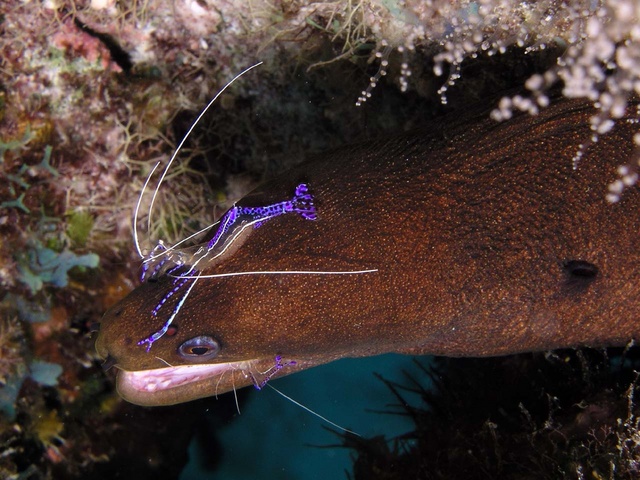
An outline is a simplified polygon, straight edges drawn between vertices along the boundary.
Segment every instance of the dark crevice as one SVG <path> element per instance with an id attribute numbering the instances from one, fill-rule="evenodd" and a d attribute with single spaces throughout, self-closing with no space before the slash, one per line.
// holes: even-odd
<path id="1" fill-rule="evenodd" d="M 133 62 L 128 52 L 124 50 L 112 36 L 108 34 L 96 31 L 82 22 L 78 18 L 74 18 L 74 24 L 84 32 L 102 42 L 109 51 L 113 61 L 126 73 L 130 73 L 133 66 Z"/>

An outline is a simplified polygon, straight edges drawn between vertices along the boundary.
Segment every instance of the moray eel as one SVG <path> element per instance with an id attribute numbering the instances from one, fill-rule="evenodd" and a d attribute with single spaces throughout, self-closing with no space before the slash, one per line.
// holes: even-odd
<path id="1" fill-rule="evenodd" d="M 252 384 L 261 387 L 267 380 L 341 358 L 376 355 L 388 352 L 458 356 L 489 356 L 581 346 L 624 345 L 640 336 L 640 197 L 636 187 L 627 188 L 619 202 L 611 205 L 605 199 L 608 184 L 618 179 L 617 167 L 636 158 L 632 137 L 639 127 L 629 119 L 620 119 L 613 130 L 588 146 L 576 170 L 572 161 L 580 146 L 591 138 L 590 117 L 596 112 L 584 102 L 561 100 L 533 116 L 521 114 L 501 124 L 490 120 L 485 107 L 444 118 L 424 129 L 385 140 L 379 139 L 330 152 L 291 170 L 258 188 L 236 205 L 247 208 L 281 204 L 302 184 L 312 193 L 318 218 L 286 213 L 246 228 L 223 248 L 210 248 L 212 241 L 203 242 L 206 254 L 181 266 L 175 259 L 104 314 L 96 344 L 99 355 L 118 368 L 117 387 L 123 398 L 140 405 L 164 405 L 188 401 Z M 186 276 L 255 271 L 347 271 L 364 269 L 378 271 L 354 275 L 260 274 L 193 280 Z"/>

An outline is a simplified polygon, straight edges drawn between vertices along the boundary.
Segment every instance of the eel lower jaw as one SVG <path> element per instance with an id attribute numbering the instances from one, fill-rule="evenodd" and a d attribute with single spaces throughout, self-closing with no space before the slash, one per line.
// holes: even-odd
<path id="1" fill-rule="evenodd" d="M 144 406 L 153 406 L 170 405 L 216 395 L 250 385 L 261 387 L 271 378 L 283 376 L 306 367 L 296 362 L 281 365 L 276 369 L 272 358 L 224 363 L 172 366 L 155 369 L 133 371 L 119 370 L 117 374 L 117 390 L 124 399 L 132 403 Z"/>

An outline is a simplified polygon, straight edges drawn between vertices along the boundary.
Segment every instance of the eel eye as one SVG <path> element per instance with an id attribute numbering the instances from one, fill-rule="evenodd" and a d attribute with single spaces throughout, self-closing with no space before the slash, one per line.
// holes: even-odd
<path id="1" fill-rule="evenodd" d="M 184 343 L 179 346 L 178 352 L 182 357 L 191 358 L 200 358 L 202 359 L 215 357 L 218 353 L 220 349 L 219 343 L 216 340 L 209 336 L 198 336 L 184 342 Z"/>

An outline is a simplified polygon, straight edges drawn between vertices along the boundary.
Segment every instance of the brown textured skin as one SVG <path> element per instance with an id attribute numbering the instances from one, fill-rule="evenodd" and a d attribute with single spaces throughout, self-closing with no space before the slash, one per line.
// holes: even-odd
<path id="1" fill-rule="evenodd" d="M 171 285 L 167 279 L 144 284 L 105 314 L 96 346 L 100 355 L 110 354 L 124 371 L 163 367 L 159 358 L 173 365 L 188 364 L 176 354 L 177 345 L 200 333 L 214 336 L 222 346 L 217 362 L 260 359 L 266 370 L 277 353 L 300 362 L 279 372 L 285 374 L 342 357 L 358 357 L 390 352 L 460 356 L 485 356 L 577 346 L 623 345 L 640 337 L 640 198 L 637 187 L 629 188 L 617 204 L 606 203 L 607 185 L 617 178 L 616 167 L 633 159 L 632 136 L 638 126 L 620 120 L 614 130 L 589 147 L 576 172 L 572 168 L 572 157 L 590 135 L 589 118 L 595 112 L 582 102 L 561 101 L 534 117 L 521 115 L 501 124 L 489 120 L 485 109 L 451 116 L 422 131 L 337 150 L 291 170 L 242 200 L 241 204 L 260 205 L 289 199 L 300 180 L 308 182 L 317 200 L 319 219 L 311 222 L 293 214 L 281 216 L 254 230 L 238 250 L 203 272 L 210 273 L 273 269 L 339 270 L 378 268 L 378 273 L 349 276 L 250 276 L 200 281 L 177 317 L 178 334 L 158 340 L 149 353 L 135 342 L 161 327 L 162 321 L 149 314 Z M 149 397 L 122 392 L 127 399 L 144 404 L 178 403 L 252 383 L 240 371 Z M 570 273 L 564 265 L 573 259 L 592 263 L 599 270 L 593 278 Z"/>

